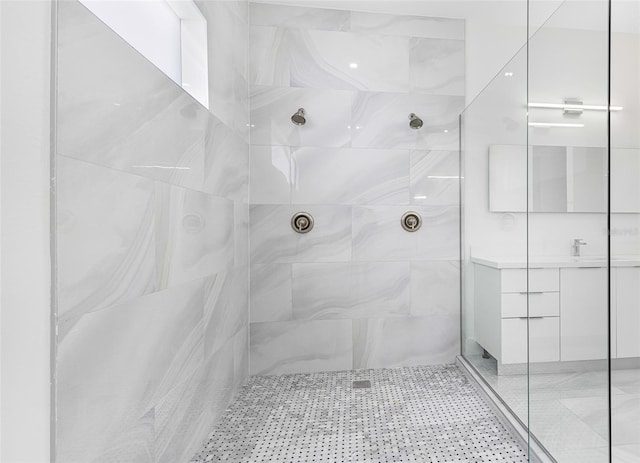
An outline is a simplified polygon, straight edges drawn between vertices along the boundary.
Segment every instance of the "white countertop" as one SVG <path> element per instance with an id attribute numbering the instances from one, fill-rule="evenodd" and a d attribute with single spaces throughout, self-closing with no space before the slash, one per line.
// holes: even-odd
<path id="1" fill-rule="evenodd" d="M 563 256 L 555 257 L 551 256 L 549 257 L 539 257 L 533 258 L 528 262 L 529 268 L 567 268 L 590 267 L 607 267 L 607 257 L 587 256 L 577 257 Z M 527 261 L 514 259 L 508 257 L 502 258 L 490 258 L 473 256 L 470 260 L 474 263 L 498 269 L 523 268 L 527 268 Z M 611 259 L 611 267 L 631 267 L 640 266 L 640 256 L 613 256 Z"/>

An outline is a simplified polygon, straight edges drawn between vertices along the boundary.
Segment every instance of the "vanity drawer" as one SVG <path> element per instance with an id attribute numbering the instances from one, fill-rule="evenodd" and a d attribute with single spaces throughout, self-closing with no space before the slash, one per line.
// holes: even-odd
<path id="1" fill-rule="evenodd" d="M 559 269 L 529 269 L 529 292 L 555 292 L 559 291 Z M 526 269 L 503 269 L 501 272 L 501 293 L 518 293 L 527 291 L 527 273 Z"/>
<path id="2" fill-rule="evenodd" d="M 534 317 L 542 316 L 546 317 L 553 316 L 559 316 L 559 292 L 539 292 L 529 294 L 529 316 Z M 521 293 L 505 293 L 501 294 L 501 302 L 502 318 L 506 318 L 527 317 L 527 294 L 523 292 Z"/>
<path id="3" fill-rule="evenodd" d="M 527 351 L 529 351 L 529 358 L 531 362 L 554 362 L 560 360 L 560 328 L 559 317 L 543 317 L 539 318 L 529 318 L 529 343 L 527 343 L 527 319 L 516 318 L 502 319 L 501 347 L 502 363 L 506 364 L 521 363 L 527 363 Z"/>

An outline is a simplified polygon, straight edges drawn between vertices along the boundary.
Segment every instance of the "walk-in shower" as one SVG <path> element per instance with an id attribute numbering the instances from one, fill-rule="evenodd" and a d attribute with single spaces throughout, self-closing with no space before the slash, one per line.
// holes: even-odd
<path id="1" fill-rule="evenodd" d="M 640 451 L 640 3 L 620 0 L 481 1 L 166 0 L 138 1 L 69 0 L 0 2 L 2 121 L 1 196 L 2 375 L 0 461 L 102 462 L 353 463 L 639 463 Z M 45 314 L 33 330 L 12 319 L 36 318 L 39 307 Z M 36 360 L 52 361 L 50 378 Z M 7 247 L 6 230 L 19 245 Z"/>

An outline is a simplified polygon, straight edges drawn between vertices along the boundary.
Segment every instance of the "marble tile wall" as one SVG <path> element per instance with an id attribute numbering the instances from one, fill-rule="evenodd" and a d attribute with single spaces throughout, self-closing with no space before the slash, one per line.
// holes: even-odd
<path id="1" fill-rule="evenodd" d="M 255 375 L 445 363 L 452 362 L 459 349 L 459 270 L 458 115 L 464 106 L 464 22 L 459 20 L 391 15 L 251 3 L 249 8 L 250 26 L 251 177 L 250 182 L 250 353 L 251 373 Z M 290 217 L 300 210 L 313 214 L 316 227 L 303 236 L 291 231 Z M 400 227 L 400 217 L 408 210 L 418 211 L 425 220 L 421 229 L 411 235 Z M 306 126 L 293 126 L 289 117 L 301 106 L 308 112 Z M 414 112 L 425 121 L 418 132 L 409 128 L 408 114 Z"/>
<path id="2" fill-rule="evenodd" d="M 57 417 L 56 462 L 188 462 L 248 376 L 249 211 L 248 200 L 249 147 L 248 64 L 248 14 L 246 2 L 197 2 L 208 23 L 210 94 L 210 111 L 196 101 L 77 2 L 67 1 L 58 4 L 57 131 L 56 177 L 57 219 Z"/>

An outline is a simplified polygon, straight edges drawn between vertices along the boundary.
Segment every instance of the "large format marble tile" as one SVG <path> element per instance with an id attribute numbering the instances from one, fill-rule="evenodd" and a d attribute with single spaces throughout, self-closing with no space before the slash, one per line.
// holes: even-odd
<path id="1" fill-rule="evenodd" d="M 347 206 L 306 205 L 302 206 L 293 205 L 253 205 L 250 209 L 251 228 L 250 233 L 251 261 L 254 264 L 298 262 L 338 262 L 351 260 L 351 208 Z M 297 234 L 291 227 L 291 219 L 294 214 L 302 211 L 310 213 L 314 219 L 315 224 L 313 229 L 305 234 Z"/>
<path id="2" fill-rule="evenodd" d="M 333 149 L 305 147 L 294 149 L 292 159 L 292 179 L 294 183 L 292 191 L 292 202 L 298 204 L 407 204 L 409 180 L 409 152 L 404 150 L 351 149 L 347 148 Z"/>
<path id="3" fill-rule="evenodd" d="M 407 93 L 384 93 L 358 92 L 354 101 L 350 126 L 353 147 L 370 148 L 392 148 L 434 150 L 457 150 L 459 142 L 457 133 L 458 127 L 458 116 L 464 108 L 464 97 L 458 96 L 434 95 Z M 408 115 L 415 112 L 423 121 L 424 125 L 418 130 L 410 128 Z"/>
<path id="4" fill-rule="evenodd" d="M 291 202 L 291 192 L 294 181 L 294 174 L 292 171 L 291 152 L 291 148 L 287 146 L 268 146 L 252 145 L 251 151 L 250 202 L 253 204 L 286 204 Z"/>
<path id="5" fill-rule="evenodd" d="M 290 28 L 298 28 L 308 30 L 326 30 L 345 31 L 349 29 L 351 12 L 347 10 L 337 10 L 322 8 L 311 8 L 286 5 L 273 5 L 257 3 L 251 3 L 249 9 L 250 13 L 250 17 L 249 21 L 252 26 L 276 26 Z"/>
<path id="6" fill-rule="evenodd" d="M 216 196 L 237 201 L 248 201 L 250 151 L 249 144 L 245 141 L 233 130 L 216 118 L 211 117 L 207 128 L 204 161 L 204 182 L 202 190 Z"/>
<path id="7" fill-rule="evenodd" d="M 108 461 L 153 461 L 154 445 L 156 425 L 163 421 L 156 408 L 175 386 L 203 367 L 202 304 L 203 292 L 202 279 L 124 303 L 84 315 L 57 347 L 57 434 L 58 460 L 71 462 Z"/>
<path id="8" fill-rule="evenodd" d="M 276 27 L 269 27 L 251 26 L 250 31 L 250 66 L 249 85 L 256 85 L 279 86 L 286 87 L 290 86 L 291 80 L 290 75 L 289 34 L 287 29 Z"/>
<path id="9" fill-rule="evenodd" d="M 268 323 L 251 323 L 250 328 L 250 345 L 251 375 L 281 374 L 343 370 L 352 369 L 352 320 L 297 320 L 295 321 Z"/>
<path id="10" fill-rule="evenodd" d="M 60 6 L 59 23 L 57 118 L 57 149 L 60 154 L 183 186 L 200 189 L 203 179 L 204 147 L 205 130 L 210 116 L 208 111 L 98 19 L 78 2 L 63 2 Z"/>
<path id="11" fill-rule="evenodd" d="M 57 264 L 58 334 L 61 340 L 85 313 L 101 310 L 111 305 L 133 299 L 157 290 L 156 282 L 154 182 L 145 178 L 57 155 Z"/>
<path id="12" fill-rule="evenodd" d="M 350 31 L 363 33 L 397 35 L 411 37 L 424 37 L 444 39 L 456 39 L 463 40 L 465 36 L 465 20 L 429 17 L 387 14 L 351 11 L 351 20 Z"/>
<path id="13" fill-rule="evenodd" d="M 238 332 L 248 325 L 249 309 L 249 280 L 248 267 L 237 267 L 226 271 L 220 272 L 213 276 L 205 278 L 204 283 L 204 331 L 205 353 L 207 357 L 218 350 Z"/>
<path id="14" fill-rule="evenodd" d="M 292 273 L 291 264 L 255 264 L 251 266 L 250 291 L 250 320 L 252 323 L 259 322 L 282 321 L 291 320 L 293 317 L 292 306 Z"/>
<path id="15" fill-rule="evenodd" d="M 611 370 L 611 382 L 614 387 L 621 390 L 626 393 L 631 394 L 636 394 L 640 395 L 640 369 L 628 369 L 624 370 Z"/>
<path id="16" fill-rule="evenodd" d="M 214 274 L 233 265 L 235 249 L 234 234 L 234 203 L 228 200 L 212 196 L 199 192 L 157 183 L 156 190 L 158 212 L 156 222 L 158 277 L 158 284 L 161 289 L 188 281 Z"/>
<path id="17" fill-rule="evenodd" d="M 289 56 L 290 82 L 292 87 L 325 88 L 337 90 L 358 90 L 388 92 L 406 92 L 409 80 L 409 39 L 405 37 L 383 36 L 379 35 L 307 30 L 290 30 L 287 34 L 287 44 Z"/>
<path id="18" fill-rule="evenodd" d="M 251 143 L 255 145 L 317 146 L 324 147 L 339 147 L 350 146 L 351 108 L 356 93 L 350 91 L 294 88 L 278 88 L 259 86 L 253 86 L 251 92 Z M 289 119 L 300 108 L 305 108 L 307 123 L 303 126 L 297 126 Z"/>
<path id="19" fill-rule="evenodd" d="M 411 92 L 446 95 L 455 95 L 464 96 L 465 92 L 465 40 L 449 40 L 426 38 L 412 38 L 410 44 L 410 67 L 409 88 Z"/>
<path id="20" fill-rule="evenodd" d="M 616 394 L 612 395 L 611 422 L 612 441 L 613 445 L 621 445 L 640 444 L 640 395 L 630 394 Z M 608 440 L 609 432 L 609 404 L 606 389 L 602 394 L 596 397 L 576 398 L 568 398 L 561 400 L 561 403 L 597 432 L 603 438 Z"/>
<path id="21" fill-rule="evenodd" d="M 425 317 L 400 317 L 383 319 L 379 318 L 353 320 L 353 368 L 385 368 L 418 365 L 441 364 L 452 363 L 460 351 L 459 330 L 459 317 L 447 315 L 434 315 Z"/>
<path id="22" fill-rule="evenodd" d="M 410 183 L 410 199 L 412 204 L 439 205 L 458 205 L 460 200 L 459 157 L 458 151 L 432 151 L 411 151 Z"/>
<path id="23" fill-rule="evenodd" d="M 410 289 L 409 284 L 409 262 L 368 262 L 366 263 L 337 263 L 293 264 L 292 272 L 293 278 L 293 316 L 297 319 L 351 319 L 400 316 L 409 312 Z"/>
<path id="24" fill-rule="evenodd" d="M 600 435 L 588 424 L 583 421 L 564 405 L 563 401 L 543 399 L 541 400 L 531 399 L 529 422 L 531 431 L 540 442 L 550 451 L 552 455 L 556 452 L 563 452 L 576 449 L 596 449 L 608 446 L 607 440 Z"/>
<path id="25" fill-rule="evenodd" d="M 460 311 L 460 263 L 456 261 L 412 261 L 411 266 L 411 314 L 415 316 L 425 316 L 434 314 L 445 315 L 457 315 Z"/>
<path id="26" fill-rule="evenodd" d="M 248 98 L 248 49 L 249 33 L 247 20 L 240 9 L 240 2 L 228 1 L 214 1 L 196 0 L 197 5 L 207 21 L 208 39 L 209 108 L 211 112 L 228 126 L 240 134 L 243 139 L 248 140 L 249 129 Z"/>
<path id="27" fill-rule="evenodd" d="M 235 201 L 233 204 L 234 208 L 234 239 L 235 243 L 234 260 L 235 267 L 249 266 L 249 236 L 250 232 L 249 221 L 249 204 L 244 202 Z"/>
<path id="28" fill-rule="evenodd" d="M 409 260 L 413 261 L 426 260 L 455 260 L 459 258 L 459 211 L 457 207 L 414 206 L 353 206 L 353 242 L 352 247 L 353 259 L 359 261 L 377 260 L 386 261 Z M 423 222 L 421 228 L 414 232 L 406 232 L 401 225 L 401 218 L 407 210 L 412 210 L 420 214 Z"/>

